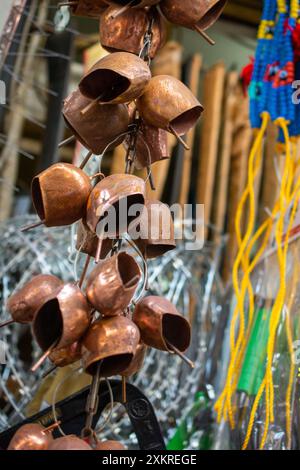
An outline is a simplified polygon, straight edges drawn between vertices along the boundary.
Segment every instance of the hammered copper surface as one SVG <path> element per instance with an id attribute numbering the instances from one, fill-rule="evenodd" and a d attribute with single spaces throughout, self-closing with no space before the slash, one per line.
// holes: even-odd
<path id="1" fill-rule="evenodd" d="M 58 349 L 56 348 L 52 351 L 49 357 L 50 360 L 55 366 L 60 367 L 64 367 L 68 365 L 72 364 L 80 360 L 81 358 L 81 344 L 78 342 L 76 342 L 67 347 Z"/>
<path id="2" fill-rule="evenodd" d="M 31 190 L 33 203 L 37 213 L 40 218 L 48 227 L 70 225 L 85 216 L 87 200 L 92 189 L 91 183 L 89 178 L 83 171 L 71 164 L 65 163 L 59 163 L 53 165 L 35 177 L 33 178 Z"/>
<path id="3" fill-rule="evenodd" d="M 7 303 L 7 308 L 14 321 L 21 323 L 30 323 L 33 319 L 36 312 L 43 304 L 48 297 L 50 295 L 58 289 L 63 283 L 60 279 L 55 276 L 41 274 L 36 276 L 28 282 L 18 291 L 10 296 Z"/>
<path id="4" fill-rule="evenodd" d="M 98 362 L 101 361 L 100 375 L 103 377 L 109 377 L 120 374 L 128 368 L 137 349 L 140 339 L 140 334 L 136 325 L 131 320 L 121 315 L 100 320 L 91 325 L 83 340 L 82 346 L 83 366 L 88 374 L 94 375 Z"/>
<path id="5" fill-rule="evenodd" d="M 122 376 L 126 377 L 130 377 L 136 374 L 143 366 L 147 350 L 147 346 L 144 343 L 140 342 L 138 346 L 135 354 L 128 368 L 126 369 L 122 372 Z"/>
<path id="6" fill-rule="evenodd" d="M 81 220 L 78 225 L 76 243 L 76 249 L 81 252 L 86 254 L 94 258 L 96 257 L 99 240 L 96 234 L 92 232 L 86 224 Z M 112 248 L 113 240 L 106 238 L 108 239 L 103 239 L 102 244 L 101 250 L 100 259 L 105 259 L 111 250 Z"/>
<path id="7" fill-rule="evenodd" d="M 44 427 L 36 423 L 22 425 L 17 431 L 10 442 L 7 450 L 16 451 L 29 451 L 48 450 L 49 445 L 54 441 L 53 437 L 51 433 L 46 431 Z"/>
<path id="8" fill-rule="evenodd" d="M 71 8 L 72 12 L 74 15 L 90 17 L 94 18 L 98 18 L 105 8 L 107 8 L 107 4 L 106 0 L 78 0 L 78 4 L 76 5 L 72 5 Z"/>
<path id="9" fill-rule="evenodd" d="M 146 258 L 151 259 L 164 255 L 167 252 L 176 248 L 176 244 L 174 236 L 174 225 L 171 213 L 169 207 L 161 202 L 156 200 L 149 200 L 145 202 L 145 207 L 139 224 L 134 233 L 129 233 L 134 240 L 138 247 Z M 135 238 L 139 233 L 139 238 Z"/>
<path id="10" fill-rule="evenodd" d="M 205 30 L 214 24 L 220 16 L 226 4 L 227 0 L 184 0 L 186 1 L 178 0 L 162 0 L 160 7 L 163 14 L 170 22 L 191 28 L 197 24 L 201 30 Z"/>
<path id="11" fill-rule="evenodd" d="M 167 342 L 176 347 L 179 351 L 183 352 L 187 350 L 190 344 L 191 338 L 191 328 L 189 322 L 179 313 L 174 305 L 165 298 L 154 296 L 150 296 L 145 298 L 137 304 L 133 316 L 133 320 L 140 329 L 142 341 L 147 345 L 154 348 L 165 351 L 172 352 L 172 349 L 168 346 Z"/>
<path id="12" fill-rule="evenodd" d="M 102 13 L 100 20 L 100 42 L 103 47 L 110 52 L 124 51 L 136 54 L 140 53 L 144 46 L 144 38 L 149 26 L 150 21 L 153 17 L 152 35 L 153 34 L 151 45 L 149 52 L 149 57 L 153 59 L 159 49 L 165 44 L 167 35 L 165 22 L 157 10 L 148 11 L 144 9 L 130 9 L 115 17 L 113 16 L 120 10 L 120 6 L 112 6 Z"/>
<path id="13" fill-rule="evenodd" d="M 53 441 L 48 448 L 49 451 L 81 451 L 92 450 L 92 448 L 83 440 L 74 435 L 70 435 L 62 437 L 61 437 Z"/>
<path id="14" fill-rule="evenodd" d="M 105 260 L 98 264 L 95 269 L 91 272 L 87 282 L 86 292 L 87 298 L 91 305 L 104 316 L 114 316 L 119 314 L 128 307 L 133 297 L 141 277 L 141 271 L 134 258 L 125 252 L 121 252 Z"/>
<path id="15" fill-rule="evenodd" d="M 95 186 L 88 199 L 86 215 L 86 222 L 91 231 L 101 236 L 106 225 L 105 220 L 105 214 L 112 217 L 116 216 L 117 220 L 114 228 L 111 232 L 107 233 L 107 237 L 116 237 L 132 228 L 138 224 L 141 216 L 142 209 L 140 213 L 130 215 L 129 209 L 136 204 L 143 206 L 144 205 L 146 189 L 144 180 L 133 175 L 123 174 L 114 174 L 102 180 Z M 123 208 L 123 204 L 127 206 L 127 211 L 124 215 Z"/>
<path id="16" fill-rule="evenodd" d="M 107 440 L 105 441 L 99 442 L 94 450 L 111 451 L 126 450 L 126 448 L 121 442 L 112 440 Z"/>
<path id="17" fill-rule="evenodd" d="M 67 347 L 78 341 L 86 331 L 90 323 L 90 308 L 85 297 L 77 285 L 69 283 L 60 288 L 50 296 L 41 308 L 37 312 L 33 321 L 33 333 L 35 338 L 41 349 L 45 351 L 57 341 L 55 348 L 59 349 Z"/>
<path id="18" fill-rule="evenodd" d="M 190 89 L 185 86 L 182 82 L 172 76 L 164 75 L 160 75 L 152 78 L 145 91 L 142 97 L 137 100 L 137 106 L 141 116 L 147 124 L 170 131 L 170 125 L 180 135 L 186 134 L 190 129 L 194 127 L 196 123 L 203 111 L 203 107 L 192 93 Z"/>
<path id="19" fill-rule="evenodd" d="M 88 98 L 93 99 L 99 99 L 100 102 L 113 104 L 124 103 L 128 103 L 138 98 L 144 91 L 151 78 L 151 73 L 149 68 L 145 61 L 133 54 L 125 52 L 116 52 L 106 56 L 96 63 L 81 80 L 79 84 L 79 88 L 82 94 Z"/>
<path id="20" fill-rule="evenodd" d="M 91 101 L 82 95 L 78 89 L 68 96 L 64 102 L 63 115 L 67 125 L 72 131 L 75 137 L 88 149 L 96 155 L 102 154 L 105 149 L 110 150 L 121 144 L 126 136 L 124 134 L 128 131 L 129 119 L 129 114 L 128 109 L 125 104 L 113 105 L 104 105 L 97 103 L 87 112 L 83 116 L 81 112 Z"/>

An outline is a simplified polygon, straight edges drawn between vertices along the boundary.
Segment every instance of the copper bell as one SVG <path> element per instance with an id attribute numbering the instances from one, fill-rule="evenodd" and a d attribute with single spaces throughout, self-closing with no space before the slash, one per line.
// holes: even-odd
<path id="1" fill-rule="evenodd" d="M 93 323 L 83 339 L 82 348 L 83 365 L 87 373 L 93 375 L 95 374 L 99 361 L 101 361 L 100 374 L 103 377 L 109 377 L 120 374 L 129 367 L 137 349 L 140 339 L 140 334 L 136 325 L 130 320 L 123 316 L 117 316 L 108 318 Z"/>
<path id="2" fill-rule="evenodd" d="M 56 349 L 64 348 L 71 345 L 79 340 L 88 328 L 90 323 L 90 308 L 85 297 L 77 285 L 71 284 L 66 284 L 50 296 L 44 304 L 38 311 L 35 316 L 33 322 L 33 332 L 36 340 L 42 350 L 46 351 L 54 344 Z"/>
<path id="3" fill-rule="evenodd" d="M 82 16 L 95 18 L 99 18 L 100 15 L 105 8 L 107 8 L 107 4 L 106 0 L 79 0 L 75 1 L 70 1 L 70 7 L 73 15 Z"/>
<path id="4" fill-rule="evenodd" d="M 125 139 L 125 135 L 128 130 L 129 120 L 128 108 L 124 104 L 112 105 L 102 105 L 97 102 L 90 111 L 82 115 L 81 111 L 86 108 L 91 101 L 81 94 L 79 90 L 76 90 L 64 100 L 63 114 L 66 123 L 76 138 L 88 149 L 96 155 L 102 154 L 105 149 L 112 149 L 119 145 Z"/>
<path id="5" fill-rule="evenodd" d="M 108 440 L 100 442 L 99 442 L 96 447 L 95 450 L 106 451 L 119 451 L 126 450 L 126 448 L 121 442 L 113 440 Z"/>
<path id="6" fill-rule="evenodd" d="M 143 366 L 147 350 L 147 346 L 144 343 L 140 342 L 138 346 L 135 354 L 128 368 L 123 371 L 122 374 L 123 377 L 128 377 L 128 378 L 136 374 Z"/>
<path id="7" fill-rule="evenodd" d="M 80 221 L 77 229 L 76 248 L 77 250 L 90 256 L 94 258 L 96 257 L 98 246 L 99 240 L 96 234 L 92 232 L 86 224 L 82 221 Z M 112 248 L 113 240 L 106 238 L 108 239 L 104 239 L 102 244 L 101 249 L 100 259 L 105 259 L 111 250 Z"/>
<path id="8" fill-rule="evenodd" d="M 196 25 L 201 30 L 206 30 L 216 22 L 220 16 L 228 0 L 188 0 L 184 1 L 180 0 L 162 0 L 160 7 L 162 12 L 166 19 L 175 24 L 187 27 L 194 30 Z"/>
<path id="9" fill-rule="evenodd" d="M 76 342 L 64 348 L 59 348 L 61 349 L 54 348 L 49 356 L 50 361 L 56 366 L 61 368 L 79 361 L 81 358 L 81 344 L 78 342 Z"/>
<path id="10" fill-rule="evenodd" d="M 171 213 L 168 206 L 159 201 L 154 200 L 150 200 L 145 202 L 145 207 L 138 227 L 135 234 L 130 233 L 135 242 L 140 250 L 146 258 L 151 259 L 161 256 L 171 250 L 175 249 L 176 245 L 174 231 L 174 225 Z"/>
<path id="11" fill-rule="evenodd" d="M 165 298 L 154 296 L 149 296 L 140 301 L 136 307 L 133 316 L 133 320 L 140 329 L 142 341 L 149 346 L 164 351 L 173 352 L 172 345 L 182 353 L 187 350 L 190 344 L 191 338 L 191 328 L 189 322 L 179 313 L 174 305 Z"/>
<path id="12" fill-rule="evenodd" d="M 129 230 L 138 224 L 141 216 L 142 210 L 135 214 L 131 214 L 130 209 L 136 205 L 141 207 L 144 205 L 146 189 L 144 180 L 133 175 L 123 174 L 114 174 L 100 181 L 94 188 L 89 197 L 87 207 L 86 223 L 92 232 L 102 236 L 106 226 L 105 217 L 114 218 L 115 224 L 112 224 L 111 230 L 108 230 L 107 237 L 112 237 L 117 238 L 120 234 Z"/>
<path id="13" fill-rule="evenodd" d="M 73 165 L 66 163 L 59 163 L 53 165 L 35 177 L 32 182 L 32 198 L 34 206 L 39 217 L 47 227 L 70 225 L 82 218 L 85 214 L 87 201 L 92 188 L 89 177 L 81 170 Z"/>
<path id="14" fill-rule="evenodd" d="M 145 61 L 133 54 L 125 52 L 116 52 L 106 56 L 96 63 L 82 79 L 79 84 L 79 88 L 82 94 L 88 98 L 93 99 L 97 99 L 102 103 L 107 103 L 114 104 L 131 102 L 141 96 L 150 80 L 151 76 L 150 70 Z"/>
<path id="15" fill-rule="evenodd" d="M 160 75 L 152 78 L 143 95 L 137 102 L 137 106 L 141 116 L 147 124 L 155 127 L 164 129 L 170 132 L 174 131 L 179 135 L 183 135 L 193 128 L 203 111 L 203 107 L 190 90 L 180 81 L 172 76 L 164 75 Z"/>
<path id="16" fill-rule="evenodd" d="M 118 315 L 127 308 L 133 297 L 141 277 L 141 272 L 139 267 L 134 258 L 125 252 L 121 252 L 101 262 L 91 273 L 88 279 L 86 291 L 87 298 L 91 305 L 104 316 L 111 316 Z"/>
<path id="17" fill-rule="evenodd" d="M 150 22 L 153 18 L 152 39 L 149 55 L 150 58 L 154 58 L 159 49 L 165 44 L 167 35 L 165 23 L 157 10 L 148 11 L 144 9 L 129 9 L 120 14 L 117 12 L 121 9 L 115 5 L 103 12 L 100 18 L 100 42 L 103 47 L 110 52 L 124 51 L 138 55 L 144 46 L 144 38 L 149 26 Z"/>
<path id="18" fill-rule="evenodd" d="M 7 308 L 12 317 L 15 322 L 27 324 L 32 321 L 36 312 L 43 304 L 48 297 L 50 295 L 58 289 L 63 283 L 60 279 L 55 276 L 41 274 L 36 276 L 28 282 L 19 290 L 16 293 L 12 294 L 8 300 Z"/>
<path id="19" fill-rule="evenodd" d="M 61 437 L 53 441 L 48 448 L 49 451 L 85 451 L 92 450 L 91 446 L 88 444 L 83 440 L 74 435 L 66 435 L 68 436 Z"/>
<path id="20" fill-rule="evenodd" d="M 54 441 L 53 437 L 50 430 L 48 430 L 41 425 L 36 423 L 26 424 L 20 427 L 14 435 L 9 444 L 8 450 L 19 451 L 37 451 L 48 450 L 49 445 Z"/>

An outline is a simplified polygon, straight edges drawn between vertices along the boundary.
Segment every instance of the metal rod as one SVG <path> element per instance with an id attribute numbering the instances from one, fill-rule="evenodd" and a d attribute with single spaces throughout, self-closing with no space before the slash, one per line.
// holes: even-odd
<path id="1" fill-rule="evenodd" d="M 167 344 L 170 349 L 177 355 L 187 364 L 193 369 L 195 368 L 195 365 L 193 361 L 192 361 L 183 354 L 180 350 L 170 343 L 171 342 L 166 341 Z"/>
<path id="2" fill-rule="evenodd" d="M 115 13 L 111 15 L 111 18 L 114 19 L 118 18 L 121 14 L 125 13 L 129 8 L 130 10 L 131 4 L 132 6 L 135 0 L 131 0 L 130 2 L 122 7 Z"/>
<path id="3" fill-rule="evenodd" d="M 170 131 L 177 139 L 183 146 L 186 150 L 190 150 L 190 148 L 184 140 L 171 125 L 169 125 L 169 129 Z"/>
<path id="4" fill-rule="evenodd" d="M 127 403 L 127 386 L 126 377 L 124 376 L 122 376 L 122 401 L 124 404 Z"/>
<path id="5" fill-rule="evenodd" d="M 44 225 L 45 221 L 46 220 L 41 220 L 41 221 L 25 226 L 20 229 L 20 231 L 24 233 L 25 232 L 29 231 L 42 225 Z"/>
<path id="6" fill-rule="evenodd" d="M 82 286 L 84 282 L 87 272 L 91 259 L 91 257 L 89 254 L 86 259 L 84 267 L 78 284 L 81 289 L 82 287 Z"/>
<path id="7" fill-rule="evenodd" d="M 2 328 L 10 325 L 16 322 L 14 321 L 16 320 L 10 319 L 12 320 L 7 320 L 7 321 L 1 324 L 0 323 L 0 328 Z"/>
<path id="8" fill-rule="evenodd" d="M 93 154 L 92 150 L 91 152 L 90 150 L 84 159 L 81 163 L 79 168 L 82 169 L 84 169 L 87 164 L 92 156 Z"/>
<path id="9" fill-rule="evenodd" d="M 194 28 L 210 45 L 215 45 L 215 41 L 205 32 L 197 25 L 195 25 Z"/>
<path id="10" fill-rule="evenodd" d="M 53 350 L 56 345 L 58 341 L 56 339 L 55 341 L 44 353 L 36 363 L 32 366 L 31 370 L 32 372 L 36 372 L 36 371 L 44 362 L 49 356 Z"/>
<path id="11" fill-rule="evenodd" d="M 76 140 L 76 138 L 73 134 L 73 136 L 71 136 L 63 141 L 59 143 L 58 148 L 62 148 L 64 146 L 69 144 L 70 143 L 71 143 Z"/>

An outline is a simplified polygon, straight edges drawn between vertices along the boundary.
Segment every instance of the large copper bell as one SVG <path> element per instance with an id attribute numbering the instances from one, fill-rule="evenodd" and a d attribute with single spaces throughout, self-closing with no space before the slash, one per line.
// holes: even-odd
<path id="1" fill-rule="evenodd" d="M 114 4 L 125 7 L 127 5 L 132 8 L 142 8 L 152 6 L 157 4 L 162 0 L 107 0 L 105 1 L 109 4 Z"/>
<path id="2" fill-rule="evenodd" d="M 99 442 L 98 443 L 96 447 L 95 450 L 106 451 L 122 451 L 126 450 L 126 448 L 121 442 L 112 440 L 108 440 Z"/>
<path id="3" fill-rule="evenodd" d="M 114 316 L 116 317 L 106 318 L 96 322 L 91 326 L 83 340 L 82 345 L 83 366 L 88 374 L 94 375 L 96 371 L 99 361 L 101 361 L 100 374 L 103 377 L 109 377 L 120 374 L 129 367 L 137 349 L 140 339 L 140 335 L 139 330 L 133 322 L 124 316 Z"/>
<path id="4" fill-rule="evenodd" d="M 176 244 L 174 236 L 174 225 L 171 213 L 169 207 L 159 201 L 154 200 L 150 200 L 145 202 L 145 206 L 139 225 L 134 234 L 130 233 L 135 242 L 145 257 L 150 259 L 158 257 L 163 255 L 169 251 L 176 248 Z"/>
<path id="5" fill-rule="evenodd" d="M 129 9 L 118 15 L 119 6 L 112 6 L 102 13 L 100 20 L 100 42 L 103 47 L 110 52 L 124 51 L 136 54 L 140 53 L 144 46 L 144 38 L 149 26 L 150 21 L 153 17 L 152 36 L 152 40 L 149 52 L 149 57 L 154 58 L 159 49 L 165 44 L 167 34 L 165 23 L 157 10 L 148 11 L 144 9 Z"/>
<path id="6" fill-rule="evenodd" d="M 54 441 L 53 437 L 50 431 L 46 430 L 42 425 L 35 423 L 22 425 L 17 431 L 10 442 L 7 450 L 22 451 L 37 451 L 48 450 L 49 445 Z"/>
<path id="7" fill-rule="evenodd" d="M 111 316 L 118 315 L 127 308 L 133 297 L 141 277 L 141 272 L 139 267 L 134 258 L 125 252 L 121 252 L 107 259 L 99 264 L 91 273 L 88 279 L 86 291 L 87 297 L 92 306 L 104 316 Z"/>
<path id="8" fill-rule="evenodd" d="M 162 0 L 160 7 L 163 14 L 170 22 L 187 27 L 191 29 L 195 29 L 195 24 L 200 30 L 205 30 L 214 24 L 220 16 L 226 4 L 227 0 L 184 0 L 186 1 L 178 0 Z"/>
<path id="9" fill-rule="evenodd" d="M 147 350 L 147 346 L 144 343 L 140 342 L 138 346 L 135 354 L 128 368 L 126 369 L 122 372 L 122 376 L 126 377 L 130 377 L 134 375 L 138 372 L 140 371 L 143 366 Z"/>
<path id="10" fill-rule="evenodd" d="M 79 88 L 82 94 L 88 98 L 93 99 L 97 99 L 102 103 L 107 103 L 114 104 L 131 102 L 141 96 L 150 80 L 151 76 L 150 70 L 145 61 L 133 54 L 125 52 L 117 52 L 106 56 L 96 63 L 82 79 L 79 84 Z"/>
<path id="11" fill-rule="evenodd" d="M 48 297 L 50 295 L 58 289 L 63 283 L 60 279 L 55 276 L 41 274 L 36 276 L 28 282 L 19 290 L 16 293 L 12 294 L 8 300 L 7 308 L 14 321 L 20 323 L 30 323 L 33 319 L 36 312 L 43 304 Z"/>
<path id="12" fill-rule="evenodd" d="M 108 237 L 116 238 L 121 234 L 128 231 L 139 223 L 142 211 L 136 213 L 130 208 L 138 207 L 142 208 L 144 204 L 146 188 L 144 180 L 133 175 L 119 174 L 114 174 L 104 179 L 97 184 L 91 193 L 88 201 L 87 208 L 86 222 L 91 231 L 102 237 L 103 234 L 107 227 L 107 220 L 114 223 L 109 225 L 106 235 Z"/>
<path id="13" fill-rule="evenodd" d="M 202 106 L 190 90 L 182 82 L 171 76 L 165 75 L 153 77 L 147 87 L 142 97 L 137 102 L 137 106 L 141 116 L 148 125 L 164 129 L 170 132 L 174 131 L 179 135 L 184 135 L 195 125 L 203 110 Z"/>
<path id="14" fill-rule="evenodd" d="M 76 342 L 64 348 L 57 349 L 57 348 L 53 349 L 53 350 L 49 356 L 50 361 L 56 366 L 61 368 L 79 361 L 81 358 L 81 346 L 80 342 Z"/>
<path id="15" fill-rule="evenodd" d="M 33 321 L 33 332 L 36 340 L 42 350 L 47 351 L 53 344 L 56 349 L 64 348 L 71 345 L 79 340 L 88 328 L 90 323 L 90 308 L 85 297 L 77 285 L 71 284 L 66 284 L 50 296 L 41 308 L 37 312 Z"/>
<path id="16" fill-rule="evenodd" d="M 191 338 L 191 328 L 189 323 L 177 310 L 174 305 L 165 298 L 154 296 L 149 296 L 140 301 L 136 307 L 133 316 L 133 320 L 140 329 L 142 341 L 149 346 L 164 351 L 173 352 L 172 345 L 182 353 L 187 350 L 190 344 Z"/>
<path id="17" fill-rule="evenodd" d="M 85 214 L 87 201 L 92 188 L 89 177 L 81 170 L 73 165 L 65 163 L 59 163 L 53 165 L 35 177 L 32 182 L 32 198 L 34 206 L 39 217 L 47 227 L 70 225 L 82 218 Z"/>
<path id="18" fill-rule="evenodd" d="M 75 3 L 74 1 L 70 1 L 70 6 L 73 14 L 78 16 L 82 16 L 95 18 L 99 18 L 100 15 L 103 10 L 107 7 L 107 3 L 106 0 L 75 0 Z"/>
<path id="19" fill-rule="evenodd" d="M 92 450 L 92 448 L 83 440 L 74 435 L 69 435 L 54 440 L 49 446 L 48 449 L 50 451 L 85 451 Z"/>
<path id="20" fill-rule="evenodd" d="M 124 104 L 112 105 L 103 105 L 96 103 L 89 112 L 87 112 L 82 115 L 81 111 L 86 108 L 91 101 L 81 94 L 79 90 L 76 90 L 64 101 L 63 114 L 65 120 L 75 137 L 88 149 L 96 155 L 102 154 L 105 149 L 112 149 L 122 143 L 128 130 L 129 120 L 128 108 Z"/>
<path id="21" fill-rule="evenodd" d="M 86 254 L 94 258 L 96 257 L 98 246 L 99 240 L 96 234 L 90 230 L 88 226 L 81 220 L 78 225 L 76 243 L 76 249 L 81 252 Z M 101 247 L 100 259 L 105 259 L 111 250 L 112 248 L 113 241 L 107 238 L 103 240 Z"/>

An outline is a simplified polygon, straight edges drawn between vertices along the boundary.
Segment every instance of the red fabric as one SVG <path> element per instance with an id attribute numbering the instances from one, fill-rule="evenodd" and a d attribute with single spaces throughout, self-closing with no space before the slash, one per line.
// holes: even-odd
<path id="1" fill-rule="evenodd" d="M 254 67 L 254 59 L 252 56 L 250 59 L 250 63 L 245 66 L 242 70 L 240 76 L 242 83 L 245 96 L 247 95 L 247 91 L 251 81 L 253 75 Z"/>
<path id="2" fill-rule="evenodd" d="M 299 62 L 300 60 L 300 24 L 297 24 L 293 31 L 292 36 L 294 51 L 294 58 L 296 62 Z"/>

